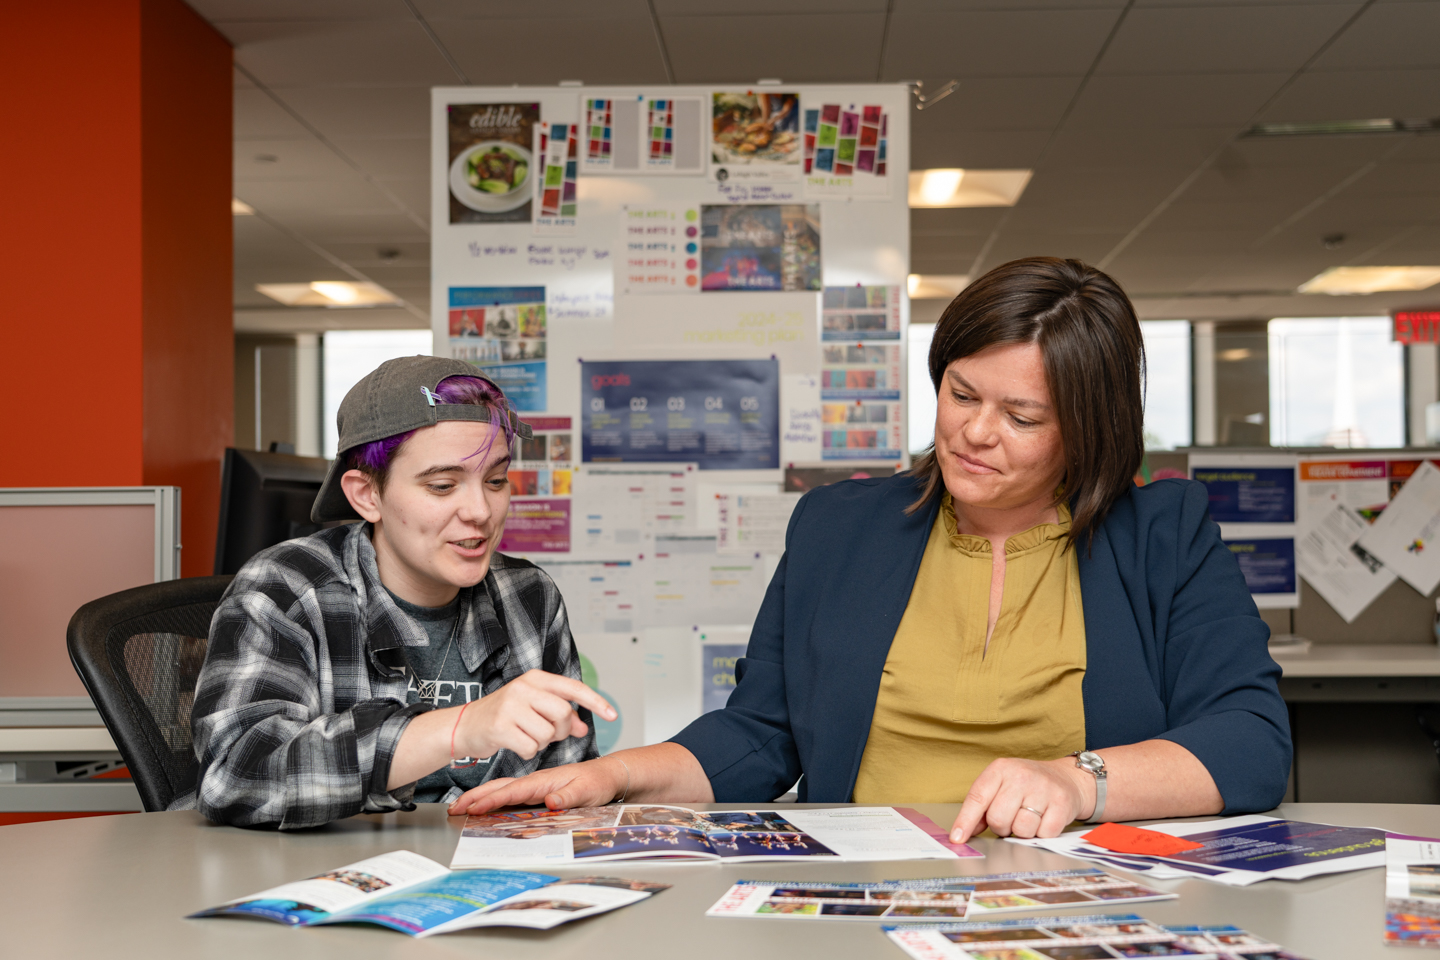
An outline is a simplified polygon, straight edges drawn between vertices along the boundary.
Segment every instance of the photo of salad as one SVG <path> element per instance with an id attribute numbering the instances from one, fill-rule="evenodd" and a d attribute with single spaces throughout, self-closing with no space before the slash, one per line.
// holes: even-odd
<path id="1" fill-rule="evenodd" d="M 529 159 L 521 156 L 514 147 L 506 144 L 497 143 L 485 148 L 475 148 L 465 155 L 464 168 L 467 183 L 474 189 L 491 194 L 504 194 L 522 188 L 528 179 Z"/>
<path id="2" fill-rule="evenodd" d="M 491 103 L 487 104 L 449 104 L 448 112 L 450 223 L 518 222 L 530 220 L 535 183 L 533 173 L 536 132 L 540 119 L 539 103 Z"/>

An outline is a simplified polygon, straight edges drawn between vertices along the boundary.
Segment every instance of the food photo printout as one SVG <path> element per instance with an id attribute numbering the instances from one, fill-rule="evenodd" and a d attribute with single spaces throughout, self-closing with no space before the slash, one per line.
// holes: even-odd
<path id="1" fill-rule="evenodd" d="M 877 860 L 957 859 L 957 855 L 890 807 L 773 811 L 696 811 L 676 806 L 627 804 L 553 811 L 540 809 L 474 815 L 467 818 L 451 866 L 458 870 L 498 864 L 555 864 L 626 859 L 669 861 L 760 861 L 780 859 Z"/>
<path id="2" fill-rule="evenodd" d="M 907 921 L 961 920 L 1003 913 L 1068 906 L 1096 906 L 1176 898 L 1176 894 L 1159 891 L 1095 869 L 861 883 L 817 883 L 800 881 L 740 880 L 706 913 L 711 916 Z"/>
<path id="3" fill-rule="evenodd" d="M 915 960 L 1104 960 L 1108 958 L 1161 957 L 1214 958 L 1218 960 L 1303 960 L 1270 941 L 1234 926 L 1161 926 L 1134 914 L 1096 915 L 999 921 L 881 927 L 885 934 Z"/>

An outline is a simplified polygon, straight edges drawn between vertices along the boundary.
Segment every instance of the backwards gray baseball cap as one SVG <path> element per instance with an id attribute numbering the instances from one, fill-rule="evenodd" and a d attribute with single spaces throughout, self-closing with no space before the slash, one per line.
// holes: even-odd
<path id="1" fill-rule="evenodd" d="M 358 446 L 450 420 L 491 422 L 491 409 L 485 406 L 447 403 L 433 393 L 443 379 L 455 376 L 473 377 L 486 381 L 503 393 L 493 380 L 465 361 L 441 357 L 415 356 L 388 360 L 362 379 L 345 395 L 337 414 L 338 438 L 336 456 L 311 510 L 311 521 L 318 523 L 360 518 L 342 491 L 341 478 L 348 469 L 345 453 Z M 505 412 L 514 434 L 526 439 L 532 438 L 532 429 L 511 409 Z"/>

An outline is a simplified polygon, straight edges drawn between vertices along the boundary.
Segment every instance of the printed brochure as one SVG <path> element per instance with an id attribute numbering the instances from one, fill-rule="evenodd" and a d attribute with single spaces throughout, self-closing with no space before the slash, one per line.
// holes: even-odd
<path id="1" fill-rule="evenodd" d="M 885 934 L 915 960 L 1107 960 L 1111 958 L 1184 956 L 1189 960 L 1301 960 L 1298 956 L 1262 938 L 1233 926 L 1161 926 L 1134 914 L 1101 915 L 881 927 Z"/>
<path id="2" fill-rule="evenodd" d="M 1397 834 L 1386 834 L 1386 910 L 1385 943 L 1433 947 L 1440 946 L 1440 839 L 1416 837 Z"/>
<path id="3" fill-rule="evenodd" d="M 540 809 L 469 816 L 450 867 L 458 869 L 498 865 L 556 865 L 605 860 L 711 861 L 742 862 L 802 858 L 851 861 L 957 859 L 957 853 L 889 806 L 775 811 L 753 810 L 699 812 L 676 806 L 627 804 L 553 811 Z"/>
<path id="4" fill-rule="evenodd" d="M 1057 838 L 1025 840 L 1010 838 L 1010 842 L 1045 848 L 1053 852 L 1145 874 L 1154 879 L 1185 879 L 1198 877 L 1233 886 L 1244 886 L 1268 879 L 1297 879 L 1382 866 L 1385 861 L 1385 833 L 1377 829 L 1302 822 L 1252 815 L 1205 822 L 1149 824 L 1148 829 L 1200 843 L 1201 847 L 1163 857 L 1118 853 L 1087 842 L 1080 831 L 1066 833 Z"/>
<path id="5" fill-rule="evenodd" d="M 1176 894 L 1159 891 L 1095 869 L 1072 870 L 864 883 L 817 883 L 804 881 L 740 880 L 706 913 L 710 916 L 903 921 L 961 920 L 1017 911 L 1081 905 L 1094 906 L 1176 898 Z"/>
<path id="6" fill-rule="evenodd" d="M 301 881 L 287 884 L 190 915 L 195 918 L 226 916 L 261 918 L 297 927 L 345 923 L 370 923 L 420 937 L 485 926 L 512 926 L 543 929 L 638 902 L 670 885 L 607 877 L 565 878 L 518 871 L 476 871 L 457 874 L 418 854 L 402 850 L 371 858 Z"/>

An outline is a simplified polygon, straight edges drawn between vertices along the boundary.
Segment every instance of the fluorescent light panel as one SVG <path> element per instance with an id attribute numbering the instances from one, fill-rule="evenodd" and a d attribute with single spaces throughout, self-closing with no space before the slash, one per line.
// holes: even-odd
<path id="1" fill-rule="evenodd" d="M 1412 291 L 1425 289 L 1440 281 L 1440 266 L 1373 266 L 1369 267 L 1333 267 L 1319 274 L 1300 286 L 1297 292 L 1306 294 L 1359 295 L 1391 291 Z"/>
<path id="2" fill-rule="evenodd" d="M 990 207 L 1015 205 L 1034 173 L 1029 169 L 997 169 L 991 170 L 948 168 L 936 168 L 909 172 L 909 206 L 914 208 Z"/>
<path id="3" fill-rule="evenodd" d="M 1440 119 L 1414 119 L 1379 118 L 1373 119 L 1261 123 L 1254 126 L 1241 135 L 1245 138 L 1329 136 L 1356 136 L 1405 133 L 1430 133 L 1440 130 Z"/>
<path id="4" fill-rule="evenodd" d="M 254 208 L 237 198 L 232 198 L 232 215 L 239 216 L 243 216 L 254 215 Z"/>
<path id="5" fill-rule="evenodd" d="M 263 294 L 288 306 L 358 307 L 391 304 L 400 302 L 394 294 L 377 284 L 368 282 L 338 281 L 316 281 L 308 283 L 257 284 L 256 289 Z"/>

